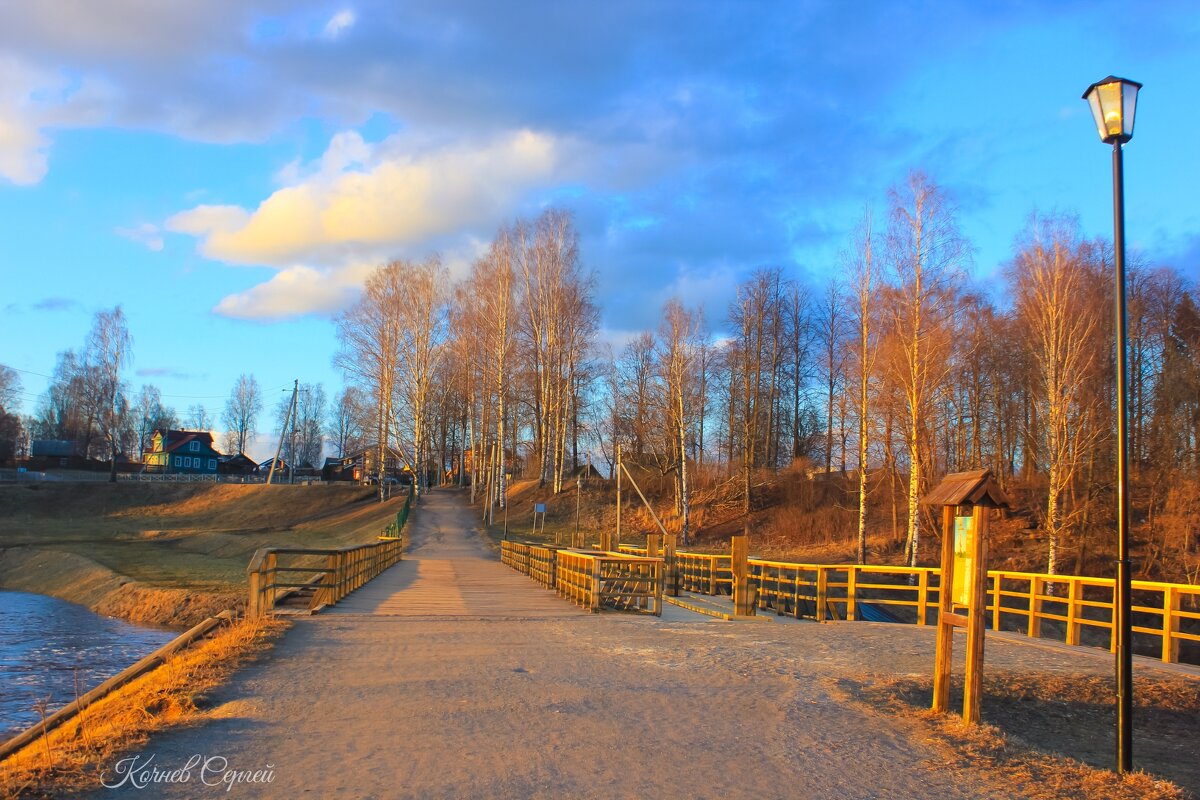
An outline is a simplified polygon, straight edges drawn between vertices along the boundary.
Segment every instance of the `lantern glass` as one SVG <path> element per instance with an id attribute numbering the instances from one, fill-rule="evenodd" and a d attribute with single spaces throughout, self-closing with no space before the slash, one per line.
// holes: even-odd
<path id="1" fill-rule="evenodd" d="M 1126 142 L 1132 138 L 1137 94 L 1142 84 L 1111 76 L 1091 86 L 1083 97 L 1088 100 L 1100 138 L 1107 143 Z"/>
<path id="2" fill-rule="evenodd" d="M 1132 138 L 1134 125 L 1137 97 L 1140 85 L 1132 82 L 1122 82 L 1122 116 L 1123 120 L 1122 135 L 1123 140 L 1127 141 Z"/>

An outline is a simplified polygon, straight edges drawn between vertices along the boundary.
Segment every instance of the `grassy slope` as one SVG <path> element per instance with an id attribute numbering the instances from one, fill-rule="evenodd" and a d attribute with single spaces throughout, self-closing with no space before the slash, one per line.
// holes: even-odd
<path id="1" fill-rule="evenodd" d="M 0 587 L 52 594 L 109 614 L 143 622 L 188 625 L 212 612 L 243 602 L 246 566 L 255 549 L 267 546 L 337 547 L 371 540 L 398 510 L 401 498 L 379 505 L 370 491 L 354 485 L 282 486 L 192 484 L 143 484 L 65 483 L 0 486 Z"/>

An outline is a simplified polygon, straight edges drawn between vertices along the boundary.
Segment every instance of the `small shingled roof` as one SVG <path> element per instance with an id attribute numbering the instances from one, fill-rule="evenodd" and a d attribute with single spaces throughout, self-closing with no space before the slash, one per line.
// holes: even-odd
<path id="1" fill-rule="evenodd" d="M 938 506 L 955 505 L 984 505 L 998 507 L 1011 507 L 1010 500 L 988 469 L 952 473 L 945 476 L 938 485 L 925 495 L 920 501 L 922 505 Z"/>

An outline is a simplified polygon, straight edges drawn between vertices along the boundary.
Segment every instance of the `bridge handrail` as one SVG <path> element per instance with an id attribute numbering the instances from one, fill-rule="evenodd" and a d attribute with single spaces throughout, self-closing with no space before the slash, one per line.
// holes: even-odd
<path id="1" fill-rule="evenodd" d="M 860 603 L 889 607 L 919 625 L 930 624 L 936 619 L 941 570 L 929 567 L 806 563 L 750 558 L 751 582 L 757 586 L 758 608 L 798 617 L 855 620 L 861 618 Z M 1049 634 L 1070 644 L 1083 644 L 1085 630 L 1097 631 L 1091 638 L 1113 648 L 1114 578 L 1051 574 L 989 569 L 987 590 L 989 623 L 995 630 L 1014 626 L 1033 639 Z M 1181 642 L 1200 642 L 1200 585 L 1136 580 L 1132 582 L 1135 638 L 1142 637 L 1144 653 L 1152 646 L 1163 662 L 1178 662 Z M 729 555 L 677 551 L 676 560 L 681 588 L 703 595 L 727 592 Z M 1057 623 L 1052 631 L 1043 625 L 1044 621 Z"/>
<path id="2" fill-rule="evenodd" d="M 332 549 L 296 548 L 261 548 L 255 552 L 247 568 L 249 586 L 248 617 L 261 617 L 270 614 L 279 598 L 290 591 L 303 588 L 316 588 L 309 609 L 335 603 L 401 560 L 402 542 L 392 537 L 372 543 Z M 281 580 L 281 573 L 299 573 L 311 577 L 300 581 Z M 280 556 L 289 558 L 300 556 L 305 560 L 280 565 Z"/>
<path id="3" fill-rule="evenodd" d="M 596 613 L 604 607 L 643 612 L 661 616 L 664 579 L 663 559 L 639 557 L 626 554 L 557 549 L 555 587 L 559 594 Z"/>

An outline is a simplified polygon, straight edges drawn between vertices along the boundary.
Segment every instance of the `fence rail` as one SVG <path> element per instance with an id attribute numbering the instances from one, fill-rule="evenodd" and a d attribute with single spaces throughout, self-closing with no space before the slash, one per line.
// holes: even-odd
<path id="1" fill-rule="evenodd" d="M 560 594 L 594 613 L 604 608 L 649 613 L 661 617 L 664 582 L 663 559 L 629 555 L 563 550 L 558 550 L 556 556 L 555 589 Z"/>
<path id="2" fill-rule="evenodd" d="M 249 580 L 249 594 L 248 617 L 267 616 L 275 607 L 277 601 L 284 593 L 299 589 L 315 589 L 309 605 L 310 609 L 333 604 L 401 560 L 402 542 L 393 538 L 353 547 L 333 549 L 263 548 L 256 552 L 247 569 Z"/>
<path id="3" fill-rule="evenodd" d="M 750 558 L 749 564 L 751 583 L 757 587 L 758 608 L 819 621 L 881 619 L 925 625 L 936 622 L 941 572 L 936 568 L 871 565 L 823 565 Z M 988 621 L 993 629 L 1018 631 L 1032 638 L 1056 638 L 1068 644 L 1113 648 L 1114 579 L 994 570 L 987 572 Z M 1170 663 L 1180 661 L 1182 644 L 1196 644 L 1194 660 L 1200 657 L 1200 586 L 1146 581 L 1132 581 L 1133 633 L 1138 651 Z M 730 556 L 678 551 L 676 561 L 681 589 L 710 596 L 730 592 Z"/>

